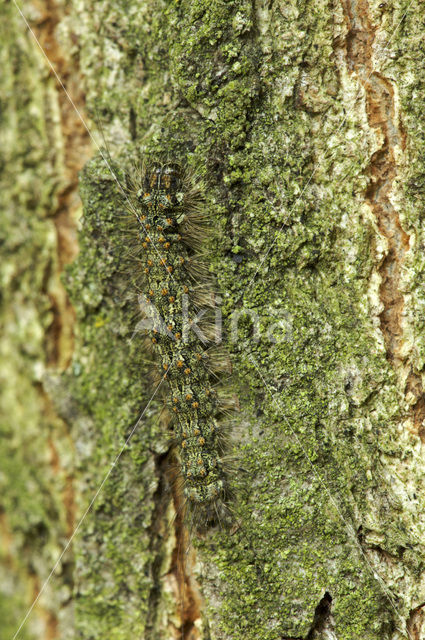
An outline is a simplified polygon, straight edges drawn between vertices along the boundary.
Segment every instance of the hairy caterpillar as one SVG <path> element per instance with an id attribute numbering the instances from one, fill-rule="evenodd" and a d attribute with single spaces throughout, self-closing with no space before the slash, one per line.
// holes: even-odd
<path id="1" fill-rule="evenodd" d="M 204 528 L 229 513 L 225 502 L 228 491 L 222 456 L 224 449 L 224 436 L 218 418 L 231 404 L 219 396 L 213 383 L 214 372 L 228 365 L 228 357 L 210 346 L 213 341 L 219 342 L 216 328 L 210 318 L 216 301 L 212 288 L 213 282 L 201 253 L 207 230 L 207 219 L 204 211 L 202 191 L 194 175 L 176 164 L 165 162 L 149 162 L 140 170 L 134 171 L 129 178 L 126 207 L 130 215 L 125 226 L 132 251 L 133 279 L 145 317 L 150 344 L 158 357 L 161 375 L 168 386 L 167 404 L 173 419 L 174 437 L 177 448 L 184 500 L 198 528 Z"/>

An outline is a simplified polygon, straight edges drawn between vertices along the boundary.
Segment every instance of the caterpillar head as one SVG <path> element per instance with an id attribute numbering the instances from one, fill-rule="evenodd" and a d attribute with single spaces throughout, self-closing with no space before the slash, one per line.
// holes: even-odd
<path id="1" fill-rule="evenodd" d="M 179 168 L 174 164 L 166 164 L 164 165 L 154 165 L 147 170 L 144 179 L 142 188 L 138 190 L 137 197 L 140 203 L 148 207 L 156 207 L 162 209 L 169 209 L 180 204 L 184 195 L 180 192 L 181 184 L 181 180 Z"/>

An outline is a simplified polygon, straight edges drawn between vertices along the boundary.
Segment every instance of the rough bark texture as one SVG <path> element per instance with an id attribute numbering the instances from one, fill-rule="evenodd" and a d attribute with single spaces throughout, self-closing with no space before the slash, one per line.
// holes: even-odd
<path id="1" fill-rule="evenodd" d="M 175 557 L 187 544 L 167 474 L 169 435 L 161 420 L 161 398 L 153 400 L 75 538 L 73 545 L 21 632 L 21 638 L 147 639 L 196 638 L 255 640 L 334 638 L 341 640 L 425 639 L 424 506 L 425 405 L 422 386 L 425 358 L 424 231 L 424 5 L 418 1 L 384 3 L 361 0 L 254 2 L 216 0 L 87 2 L 76 0 L 63 5 L 46 2 L 22 7 L 70 93 L 79 105 L 84 90 L 91 113 L 100 119 L 119 175 L 145 150 L 163 152 L 206 168 L 208 206 L 217 234 L 209 243 L 227 330 L 226 344 L 235 370 L 226 384 L 241 400 L 229 448 L 234 460 L 231 478 L 235 527 L 193 539 L 183 575 Z M 120 270 L 121 241 L 116 223 L 120 192 L 100 155 L 86 165 L 79 182 L 84 211 L 77 258 L 67 270 L 66 286 L 76 313 L 76 343 L 70 363 L 73 316 L 56 273 L 74 255 L 73 240 L 67 231 L 77 205 L 73 197 L 76 173 L 88 149 L 81 125 L 48 71 L 13 4 L 4 4 L 2 105 L 3 285 L 2 392 L 5 439 L 1 454 L 2 484 L 0 612 L 9 638 L 15 630 L 152 394 L 151 367 L 134 332 L 136 310 Z M 256 334 L 249 319 L 240 319 L 237 340 L 231 340 L 231 313 L 256 312 L 261 322 Z"/>
<path id="2" fill-rule="evenodd" d="M 3 1 L 0 10 L 0 56 L 1 60 L 0 111 L 1 204 L 0 211 L 1 274 L 0 403 L 1 410 L 0 487 L 0 638 L 12 638 L 32 602 L 39 592 L 75 525 L 74 473 L 73 468 L 74 444 L 67 424 L 58 415 L 47 387 L 47 372 L 66 367 L 72 354 L 74 313 L 59 277 L 64 264 L 76 256 L 75 217 L 81 213 L 81 203 L 77 193 L 77 171 L 91 155 L 81 123 L 51 76 L 41 53 L 29 35 L 14 5 Z M 73 561 L 69 554 L 48 585 L 26 626 L 21 630 L 19 638 L 74 638 L 72 617 Z M 26 11 L 36 32 L 74 99 L 81 103 L 81 90 L 78 69 L 62 49 L 56 38 L 55 28 L 64 16 L 64 9 L 49 3 L 36 6 L 27 4 Z"/>

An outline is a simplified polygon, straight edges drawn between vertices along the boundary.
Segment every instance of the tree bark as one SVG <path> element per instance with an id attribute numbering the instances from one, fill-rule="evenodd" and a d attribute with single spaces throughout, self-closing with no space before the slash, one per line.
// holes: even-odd
<path id="1" fill-rule="evenodd" d="M 100 120 L 108 148 L 85 165 L 79 185 L 85 213 L 79 227 L 79 252 L 76 258 L 73 231 L 78 215 L 75 177 L 90 151 L 88 136 L 12 2 L 2 7 L 9 26 L 3 35 L 2 132 L 3 255 L 3 418 L 0 612 L 9 638 L 15 633 L 75 528 L 81 526 L 20 632 L 19 638 L 255 639 L 419 640 L 425 638 L 424 497 L 425 402 L 422 383 L 425 358 L 424 307 L 424 137 L 423 3 L 414 2 L 227 2 L 135 0 L 96 3 L 74 2 L 25 4 L 22 10 L 82 116 L 84 95 L 93 120 Z M 228 450 L 233 528 L 215 528 L 201 536 L 186 532 L 180 517 L 178 492 L 170 481 L 170 433 L 161 415 L 162 397 L 153 397 L 152 364 L 135 329 L 137 308 L 121 265 L 125 242 L 119 230 L 120 190 L 107 165 L 120 177 L 146 150 L 165 154 L 183 164 L 189 159 L 206 173 L 205 197 L 215 236 L 205 241 L 222 303 L 225 348 L 233 365 L 233 375 L 220 383 L 239 399 L 240 410 L 232 418 Z M 73 259 L 63 279 L 72 307 L 57 274 Z"/>

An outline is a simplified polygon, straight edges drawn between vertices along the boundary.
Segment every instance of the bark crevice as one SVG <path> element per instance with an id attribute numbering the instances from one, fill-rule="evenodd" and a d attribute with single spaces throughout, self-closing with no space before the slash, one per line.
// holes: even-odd
<path id="1" fill-rule="evenodd" d="M 47 113 L 51 122 L 46 122 L 46 128 L 51 137 L 51 151 L 52 161 L 62 176 L 55 198 L 56 207 L 50 214 L 56 231 L 57 263 L 50 268 L 57 272 L 48 274 L 48 281 L 54 280 L 54 287 L 50 286 L 46 292 L 51 305 L 52 321 L 46 332 L 46 346 L 47 362 L 49 366 L 63 370 L 69 365 L 74 345 L 74 335 L 75 313 L 65 289 L 60 280 L 60 276 L 65 266 L 73 261 L 78 252 L 75 213 L 80 206 L 78 194 L 78 174 L 92 153 L 90 136 L 76 110 L 84 114 L 85 108 L 84 84 L 82 80 L 77 60 L 67 55 L 57 36 L 57 29 L 66 17 L 66 8 L 50 0 L 38 5 L 39 15 L 37 21 L 31 23 L 31 28 L 44 52 L 48 52 L 48 58 L 62 84 L 66 89 L 68 97 L 50 68 L 48 73 L 57 86 L 57 113 Z"/>
<path id="2" fill-rule="evenodd" d="M 177 586 L 177 599 L 179 610 L 180 626 L 177 630 L 176 640 L 199 640 L 200 636 L 196 623 L 200 620 L 202 604 L 200 595 L 193 573 L 193 569 L 196 559 L 196 553 L 191 544 L 190 533 L 185 524 L 185 506 L 180 477 L 173 477 L 171 481 L 174 508 L 175 512 L 174 526 L 176 543 L 173 551 L 172 570 Z"/>
<path id="3" fill-rule="evenodd" d="M 413 397 L 414 401 L 409 403 L 411 407 L 410 412 L 415 431 L 424 441 L 425 431 L 422 424 L 425 417 L 425 401 L 421 378 L 406 361 L 403 351 L 403 316 L 405 303 L 402 285 L 402 272 L 409 246 L 410 238 L 401 225 L 398 212 L 392 201 L 393 185 L 398 176 L 397 153 L 406 149 L 406 135 L 397 111 L 393 82 L 375 69 L 373 48 L 378 27 L 373 23 L 368 2 L 364 0 L 342 3 L 348 32 L 346 36 L 346 50 L 347 64 L 350 71 L 356 74 L 365 92 L 366 110 L 369 126 L 375 131 L 378 148 L 372 155 L 367 170 L 369 185 L 365 193 L 365 199 L 375 216 L 379 230 L 387 242 L 387 253 L 377 269 L 381 277 L 380 294 L 383 310 L 380 315 L 380 325 L 384 340 L 387 358 L 403 382 L 405 396 Z"/>
<path id="4" fill-rule="evenodd" d="M 407 622 L 406 626 L 409 636 L 410 640 L 420 640 L 423 638 L 422 631 L 424 625 L 425 619 L 425 602 L 422 602 L 421 604 L 411 610 Z"/>

